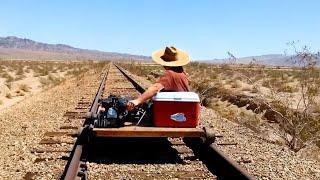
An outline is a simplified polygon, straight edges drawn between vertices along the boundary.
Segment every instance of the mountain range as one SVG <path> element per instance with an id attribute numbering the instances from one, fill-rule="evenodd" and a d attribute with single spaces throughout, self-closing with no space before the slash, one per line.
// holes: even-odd
<path id="1" fill-rule="evenodd" d="M 118 59 L 116 60 L 122 59 L 126 59 L 147 60 L 151 57 L 145 56 L 133 55 L 129 54 L 112 52 L 105 52 L 96 50 L 92 50 L 77 48 L 68 45 L 62 44 L 50 44 L 38 42 L 28 39 L 24 38 L 20 38 L 13 36 L 6 37 L 0 37 L 0 59 L 25 59 L 48 60 L 95 60 Z"/>
<path id="2" fill-rule="evenodd" d="M 267 54 L 269 55 L 253 56 L 243 57 L 232 59 L 228 58 L 224 59 L 217 59 L 207 60 L 203 62 L 210 63 L 215 63 L 219 64 L 228 63 L 250 64 L 251 63 L 264 65 L 277 66 L 292 66 L 292 61 L 294 57 L 292 56 L 285 55 L 281 54 Z"/>
<path id="3" fill-rule="evenodd" d="M 316 66 L 320 66 L 320 54 L 318 53 L 314 54 L 309 53 L 309 54 L 290 55 L 278 54 L 272 54 L 257 56 L 239 57 L 241 58 L 216 59 L 203 61 L 203 62 L 210 63 L 222 64 L 225 63 L 246 64 L 251 64 L 273 66 L 285 66 L 289 67 L 294 66 L 302 66 L 304 65 L 300 63 L 303 61 L 307 64 L 308 58 L 312 56 L 312 60 L 315 64 Z"/>
<path id="4" fill-rule="evenodd" d="M 134 55 L 122 53 L 112 52 L 106 52 L 102 51 L 77 48 L 68 45 L 62 44 L 50 44 L 38 42 L 29 39 L 12 36 L 6 37 L 0 37 L 0 60 L 3 59 L 8 60 L 12 59 L 35 60 L 144 60 L 148 61 L 152 59 L 148 56 Z M 226 59 L 214 59 L 201 61 L 201 62 L 210 63 L 222 64 L 223 63 L 232 63 L 247 64 L 252 63 L 265 65 L 272 66 L 292 66 L 292 61 L 295 56 L 289 56 L 278 54 L 267 54 L 269 55 L 253 56 L 237 58 L 234 58 L 234 60 Z M 318 62 L 319 64 L 319 57 Z"/>

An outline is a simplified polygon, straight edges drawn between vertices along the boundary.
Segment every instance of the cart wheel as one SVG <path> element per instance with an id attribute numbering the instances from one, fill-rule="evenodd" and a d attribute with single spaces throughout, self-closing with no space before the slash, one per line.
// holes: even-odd
<path id="1" fill-rule="evenodd" d="M 205 133 L 205 136 L 204 143 L 209 144 L 210 144 L 214 143 L 215 139 L 215 134 L 213 130 L 205 127 L 203 129 Z"/>

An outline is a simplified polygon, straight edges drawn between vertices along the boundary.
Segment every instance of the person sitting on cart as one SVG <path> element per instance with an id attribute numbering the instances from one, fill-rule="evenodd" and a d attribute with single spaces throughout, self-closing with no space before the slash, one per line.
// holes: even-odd
<path id="1" fill-rule="evenodd" d="M 178 92 L 189 91 L 189 82 L 187 73 L 184 71 L 183 66 L 189 63 L 190 61 L 189 57 L 187 53 L 177 48 L 173 47 L 166 47 L 165 49 L 161 49 L 156 51 L 152 54 L 152 58 L 154 62 L 163 66 L 165 70 L 164 76 L 161 76 L 159 80 L 148 88 L 144 93 L 137 98 L 128 102 L 127 105 L 127 109 L 130 111 L 136 107 L 140 105 L 161 91 L 168 92 Z"/>

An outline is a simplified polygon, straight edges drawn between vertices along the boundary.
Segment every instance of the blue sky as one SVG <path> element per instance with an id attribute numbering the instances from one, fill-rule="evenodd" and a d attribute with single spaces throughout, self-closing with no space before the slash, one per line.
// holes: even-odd
<path id="1" fill-rule="evenodd" d="M 168 45 L 174 45 L 189 52 L 193 59 L 226 58 L 228 50 L 238 57 L 267 54 L 283 53 L 288 47 L 286 43 L 290 41 L 300 41 L 300 45 L 307 45 L 318 52 L 320 45 L 320 15 L 319 11 L 320 1 L 316 0 L 223 0 L 102 0 L 92 0 L 88 1 L 74 0 L 0 0 L 0 36 L 7 36 L 12 35 L 48 43 L 62 43 L 82 48 L 145 55 L 149 55 L 155 50 Z"/>

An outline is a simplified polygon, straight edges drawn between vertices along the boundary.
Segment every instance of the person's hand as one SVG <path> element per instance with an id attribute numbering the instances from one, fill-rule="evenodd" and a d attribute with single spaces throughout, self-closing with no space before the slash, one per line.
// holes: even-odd
<path id="1" fill-rule="evenodd" d="M 136 100 L 132 100 L 127 103 L 127 110 L 130 111 L 131 111 L 141 103 L 138 99 L 134 99 Z"/>
<path id="2" fill-rule="evenodd" d="M 105 112 L 105 108 L 101 106 L 99 106 L 98 111 L 99 112 Z"/>

